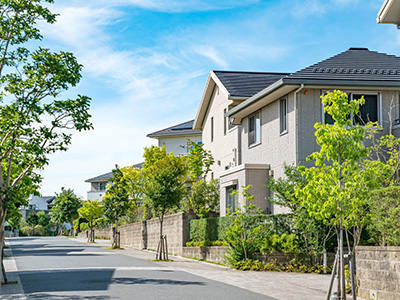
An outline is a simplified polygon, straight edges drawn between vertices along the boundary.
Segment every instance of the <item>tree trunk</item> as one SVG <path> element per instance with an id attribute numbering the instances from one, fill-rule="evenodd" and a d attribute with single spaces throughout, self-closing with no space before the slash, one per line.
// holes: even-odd
<path id="1" fill-rule="evenodd" d="M 3 209 L 3 207 L 0 211 L 1 212 L 0 223 L 0 253 L 3 253 L 4 245 L 4 227 L 7 211 L 7 209 Z M 1 255 L 1 264 L 3 264 L 3 258 Z M 1 279 L 0 281 L 0 287 L 1 285 Z M 4 271 L 5 273 L 5 270 Z"/>
<path id="2" fill-rule="evenodd" d="M 73 219 L 71 219 L 71 225 L 70 236 L 74 236 L 74 230 Z"/>

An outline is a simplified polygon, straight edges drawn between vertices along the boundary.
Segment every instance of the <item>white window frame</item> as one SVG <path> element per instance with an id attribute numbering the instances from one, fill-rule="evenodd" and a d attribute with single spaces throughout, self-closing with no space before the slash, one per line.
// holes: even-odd
<path id="1" fill-rule="evenodd" d="M 251 147 L 261 144 L 261 110 L 258 110 L 258 111 L 248 116 L 248 146 Z M 250 134 L 251 118 L 256 116 L 257 115 L 258 115 L 259 125 L 257 131 L 257 123 L 254 124 L 254 128 L 255 134 L 254 133 L 255 139 L 254 141 L 250 141 Z M 256 120 L 256 119 L 257 118 L 253 119 Z"/>
<path id="2" fill-rule="evenodd" d="M 279 99 L 279 129 L 280 135 L 284 135 L 284 134 L 288 133 L 288 101 L 286 97 Z M 282 114 L 282 106 L 281 104 L 284 100 L 285 102 L 285 115 Z M 285 128 L 286 129 L 282 130 L 282 118 L 285 118 L 284 122 L 285 124 Z"/>
<path id="3" fill-rule="evenodd" d="M 378 124 L 382 126 L 382 93 L 379 91 L 366 91 L 360 90 L 362 91 L 356 90 L 345 90 L 347 91 L 342 91 L 347 94 L 351 94 L 351 99 L 354 99 L 352 98 L 354 94 L 363 95 L 377 95 L 377 102 L 378 114 L 377 112 L 378 120 Z M 324 105 L 321 101 L 321 112 L 322 118 L 321 123 L 325 125 L 325 118 Z M 331 91 L 332 90 L 325 90 L 323 91 L 322 92 L 322 96 Z M 351 116 L 352 125 L 353 123 L 353 116 Z"/>

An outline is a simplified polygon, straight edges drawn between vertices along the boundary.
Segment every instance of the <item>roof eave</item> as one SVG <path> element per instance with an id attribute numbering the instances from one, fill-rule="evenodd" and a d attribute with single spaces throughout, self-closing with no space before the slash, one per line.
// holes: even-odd
<path id="1" fill-rule="evenodd" d="M 203 125 L 204 119 L 207 113 L 211 97 L 215 86 L 218 86 L 225 95 L 226 95 L 228 99 L 230 98 L 230 94 L 214 72 L 215 71 L 210 71 L 205 87 L 203 93 L 198 110 L 196 114 L 195 121 L 194 119 L 193 129 L 197 130 L 201 130 Z"/>
<path id="2" fill-rule="evenodd" d="M 156 134 L 149 134 L 146 136 L 150 138 L 154 138 L 156 139 L 160 137 L 170 137 L 186 135 L 186 136 L 201 135 L 202 133 L 202 131 L 200 130 L 195 130 L 197 131 L 187 132 L 172 133 Z"/>
<path id="3" fill-rule="evenodd" d="M 260 108 L 252 109 L 250 107 L 269 97 L 276 95 L 276 98 L 282 97 L 282 93 L 288 93 L 299 87 L 303 84 L 304 86 L 323 87 L 330 87 L 334 86 L 341 87 L 357 87 L 390 88 L 400 88 L 400 81 L 360 80 L 345 80 L 315 79 L 293 78 L 283 78 L 268 87 L 232 109 L 226 113 L 226 117 L 234 118 L 233 123 L 235 125 L 241 124 L 243 117 Z M 262 103 L 263 107 L 270 102 Z M 261 104 L 257 105 L 261 107 Z"/>
<path id="4" fill-rule="evenodd" d="M 396 24 L 400 24 L 400 1 L 398 0 L 385 0 L 385 1 L 381 7 L 377 15 L 377 23 Z"/>

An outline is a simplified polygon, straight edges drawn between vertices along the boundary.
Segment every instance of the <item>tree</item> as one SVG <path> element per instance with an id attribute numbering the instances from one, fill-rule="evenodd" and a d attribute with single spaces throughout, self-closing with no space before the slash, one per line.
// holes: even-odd
<path id="1" fill-rule="evenodd" d="M 195 142 L 188 140 L 188 145 L 189 149 L 187 158 L 187 162 L 189 170 L 189 175 L 192 181 L 196 181 L 205 177 L 211 169 L 211 167 L 214 163 L 214 160 L 210 151 L 203 148 L 203 144 L 199 144 Z"/>
<path id="2" fill-rule="evenodd" d="M 112 248 L 119 248 L 118 229 L 119 219 L 127 213 L 130 207 L 128 191 L 128 186 L 122 170 L 116 165 L 116 168 L 111 171 L 113 175 L 110 180 L 112 182 L 107 187 L 105 194 L 103 198 L 103 202 L 104 214 L 106 218 L 114 224 L 113 233 L 113 241 Z"/>
<path id="3" fill-rule="evenodd" d="M 273 203 L 284 207 L 288 207 L 293 214 L 293 227 L 300 239 L 300 248 L 306 253 L 314 253 L 314 257 L 323 252 L 326 248 L 326 242 L 330 239 L 332 230 L 332 225 L 325 225 L 321 219 L 314 216 L 301 204 L 295 193 L 295 189 L 303 188 L 307 183 L 306 179 L 302 176 L 295 166 L 285 164 L 284 169 L 285 178 L 274 179 L 272 177 L 268 179 L 266 187 L 274 194 L 270 199 Z"/>
<path id="4" fill-rule="evenodd" d="M 26 191 L 26 186 L 22 183 L 25 177 L 39 178 L 35 170 L 43 169 L 48 162 L 48 156 L 52 153 L 66 150 L 71 141 L 71 135 L 64 132 L 68 129 L 85 130 L 91 129 L 88 111 L 90 103 L 90 98 L 78 95 L 76 99 L 62 99 L 61 93 L 69 88 L 78 84 L 81 78 L 81 71 L 82 67 L 71 53 L 65 52 L 53 53 L 49 49 L 41 48 L 32 52 L 21 45 L 31 40 L 40 40 L 42 36 L 36 26 L 37 20 L 43 20 L 50 24 L 55 22 L 56 16 L 45 6 L 54 2 L 53 0 L 1 0 L 0 37 L 0 80 L 2 89 L 0 112 L 0 165 L 2 169 L 0 173 L 0 228 L 3 229 L 8 210 L 13 208 L 20 200 L 15 197 L 15 193 Z M 4 233 L 3 230 L 0 239 L 0 251 L 3 246 Z"/>
<path id="5" fill-rule="evenodd" d="M 364 98 L 356 100 L 349 100 L 346 94 L 340 91 L 335 91 L 326 94 L 322 99 L 324 106 L 324 111 L 331 115 L 334 121 L 334 125 L 316 123 L 316 140 L 322 149 L 318 152 L 312 153 L 306 160 L 314 160 L 315 166 L 308 168 L 299 165 L 298 169 L 307 181 L 307 185 L 296 188 L 296 195 L 300 200 L 302 205 L 309 211 L 310 215 L 314 216 L 327 223 L 334 225 L 337 229 L 339 252 L 339 274 L 338 293 L 339 299 L 345 299 L 345 284 L 343 258 L 343 229 L 355 227 L 361 228 L 367 221 L 366 207 L 369 196 L 367 178 L 361 168 L 361 162 L 368 154 L 368 150 L 364 146 L 362 142 L 365 136 L 366 130 L 363 126 L 353 124 L 351 116 L 358 113 L 360 105 L 364 104 Z"/>
<path id="6" fill-rule="evenodd" d="M 139 219 L 139 206 L 142 199 L 142 195 L 143 177 L 140 169 L 136 168 L 132 166 L 128 166 L 121 169 L 123 174 L 123 178 L 127 185 L 127 192 L 129 197 L 129 201 L 130 209 L 128 213 L 131 223 Z"/>
<path id="7" fill-rule="evenodd" d="M 88 225 L 90 230 L 88 237 L 88 242 L 95 242 L 94 233 L 94 227 L 96 224 L 96 220 L 100 218 L 103 214 L 103 208 L 98 200 L 87 200 L 89 201 L 84 201 L 82 204 L 83 207 L 79 208 L 78 211 L 82 218 L 86 219 L 88 221 Z"/>
<path id="8" fill-rule="evenodd" d="M 187 158 L 187 162 L 189 171 L 189 175 L 193 183 L 188 193 L 187 199 L 186 210 L 195 212 L 198 217 L 208 217 L 209 212 L 218 210 L 219 206 L 219 181 L 212 179 L 207 182 L 205 178 L 210 171 L 214 161 L 210 151 L 203 148 L 203 144 L 199 144 L 189 140 L 188 141 L 189 152 Z"/>
<path id="9" fill-rule="evenodd" d="M 160 222 L 160 241 L 164 241 L 163 230 L 163 224 L 164 216 L 172 209 L 178 206 L 185 191 L 185 180 L 187 176 L 187 165 L 184 157 L 176 157 L 171 153 L 167 154 L 164 146 L 160 148 L 153 146 L 149 148 L 145 148 L 144 156 L 145 160 L 143 167 L 144 180 L 143 193 L 144 194 L 146 203 L 150 206 L 154 215 L 157 216 Z M 159 254 L 159 259 L 165 259 L 164 253 L 165 255 L 165 248 L 163 248 L 164 243 L 159 243 L 160 249 L 156 249 Z"/>
<path id="10" fill-rule="evenodd" d="M 54 205 L 51 209 L 51 214 L 53 221 L 61 225 L 59 234 L 62 235 L 63 233 L 63 227 L 64 223 L 71 223 L 71 228 L 70 235 L 73 235 L 73 220 L 79 217 L 78 209 L 81 207 L 81 200 L 79 196 L 75 194 L 74 189 L 66 189 L 62 186 L 61 192 L 57 194 L 54 201 Z"/>
<path id="11" fill-rule="evenodd" d="M 189 210 L 193 211 L 198 217 L 203 218 L 208 218 L 210 211 L 219 211 L 219 195 L 220 189 L 219 180 L 212 179 L 208 182 L 204 179 L 199 179 L 193 183 L 188 195 L 189 206 Z"/>

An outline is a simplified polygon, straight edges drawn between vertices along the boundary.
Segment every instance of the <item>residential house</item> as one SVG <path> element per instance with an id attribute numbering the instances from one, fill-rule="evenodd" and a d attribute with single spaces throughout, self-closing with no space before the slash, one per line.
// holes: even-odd
<path id="1" fill-rule="evenodd" d="M 147 137 L 154 138 L 158 140 L 158 147 L 165 146 L 166 152 L 168 153 L 172 152 L 176 156 L 183 156 L 187 155 L 188 151 L 188 140 L 198 143 L 202 143 L 202 130 L 193 130 L 193 125 L 194 119 L 186 122 L 182 123 L 148 134 Z"/>
<path id="2" fill-rule="evenodd" d="M 197 143 L 201 143 L 202 134 L 201 130 L 192 130 L 194 120 L 191 120 L 148 134 L 147 137 L 158 139 L 158 146 L 165 146 L 167 153 L 171 152 L 178 156 L 187 155 L 188 149 L 188 139 Z M 98 199 L 102 200 L 107 186 L 110 182 L 112 175 L 112 171 L 92 178 L 85 181 L 91 184 L 91 188 L 87 195 L 87 200 L 94 200 Z M 142 168 L 143 163 L 133 165 L 137 168 Z"/>
<path id="3" fill-rule="evenodd" d="M 55 198 L 55 196 L 43 196 L 45 197 L 31 195 L 28 200 L 28 206 L 25 206 L 19 209 L 20 213 L 21 213 L 23 218 L 26 219 L 28 215 L 32 212 L 36 213 L 39 211 L 43 211 L 47 214 L 52 206 L 53 206 L 53 201 Z"/>
<path id="4" fill-rule="evenodd" d="M 316 145 L 314 124 L 317 122 L 328 123 L 333 121 L 323 111 L 321 96 L 328 91 L 337 89 L 345 91 L 352 98 L 364 97 L 367 101 L 360 109 L 361 116 L 353 117 L 354 123 L 363 123 L 368 120 L 376 121 L 385 128 L 389 127 L 390 120 L 397 120 L 393 127 L 395 135 L 400 134 L 399 119 L 400 57 L 370 51 L 366 48 L 351 48 L 346 51 L 294 73 L 288 74 L 279 73 L 271 76 L 271 81 L 258 91 L 244 99 L 236 99 L 234 92 L 240 87 L 248 88 L 254 84 L 251 74 L 246 78 L 242 72 L 230 73 L 238 75 L 228 80 L 224 78 L 225 72 L 211 72 L 194 123 L 194 129 L 202 128 L 205 148 L 211 150 L 217 162 L 213 169 L 213 176 L 221 181 L 221 215 L 226 214 L 226 208 L 236 209 L 235 203 L 241 206 L 245 203 L 240 193 L 237 200 L 230 192 L 235 189 L 240 192 L 243 186 L 252 185 L 250 192 L 255 198 L 253 202 L 267 213 L 285 213 L 286 209 L 272 204 L 265 200 L 269 196 L 269 192 L 265 187 L 265 183 L 269 176 L 282 177 L 285 164 L 304 164 L 309 165 L 313 162 L 306 162 L 306 157 L 320 148 Z"/>
<path id="5" fill-rule="evenodd" d="M 110 183 L 110 179 L 113 177 L 112 172 L 109 172 L 86 180 L 84 181 L 87 182 L 91 184 L 91 189 L 87 193 L 87 200 L 102 200 L 106 190 L 106 186 Z M 138 163 L 140 164 L 133 165 L 133 167 L 138 168 L 142 168 L 143 163 Z"/>

